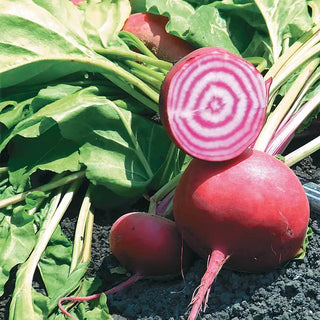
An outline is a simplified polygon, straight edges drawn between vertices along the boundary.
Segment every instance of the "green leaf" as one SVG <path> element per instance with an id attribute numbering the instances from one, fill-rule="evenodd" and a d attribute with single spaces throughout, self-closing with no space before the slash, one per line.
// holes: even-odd
<path id="1" fill-rule="evenodd" d="M 24 279 L 20 276 L 25 271 L 23 267 L 18 270 L 17 275 L 17 280 L 15 284 L 15 288 L 10 306 L 9 319 L 7 320 L 17 320 L 15 319 L 24 320 L 30 320 L 28 319 L 37 320 L 46 320 L 48 317 L 48 310 L 47 308 L 48 298 L 43 295 L 32 288 L 31 291 L 31 295 L 30 299 L 25 299 L 30 296 L 30 291 L 23 283 Z"/>
<path id="2" fill-rule="evenodd" d="M 287 38 L 297 38 L 312 27 L 312 21 L 308 13 L 307 4 L 305 0 L 296 0 L 278 1 L 276 2 L 272 0 L 255 0 L 256 5 L 258 6 L 265 20 L 271 41 L 273 50 L 273 58 L 276 62 L 283 51 L 283 41 Z"/>
<path id="3" fill-rule="evenodd" d="M 309 240 L 313 233 L 312 229 L 309 227 L 307 230 L 307 232 L 303 243 L 302 246 L 299 251 L 297 255 L 294 259 L 296 260 L 300 260 L 304 259 L 306 252 L 307 247 L 309 243 Z"/>
<path id="4" fill-rule="evenodd" d="M 194 14 L 194 9 L 191 5 L 186 2 L 182 0 L 146 0 L 146 6 L 149 12 L 164 15 L 170 17 L 169 21 L 166 26 L 166 31 L 173 34 L 178 36 L 183 37 L 186 32 L 189 30 L 189 25 L 188 18 Z"/>
<path id="5" fill-rule="evenodd" d="M 0 255 L 0 295 L 2 295 L 4 291 L 4 286 L 8 279 L 12 268 L 26 260 L 30 254 L 34 246 L 36 238 L 33 223 L 34 217 L 29 215 L 23 210 L 19 210 L 10 216 L 0 213 L 0 248 L 1 246 Z"/>
<path id="6" fill-rule="evenodd" d="M 133 198 L 141 195 L 147 188 L 156 173 L 163 164 L 168 149 L 171 142 L 162 126 L 122 108 L 118 107 L 115 103 L 99 95 L 99 90 L 95 87 L 89 87 L 68 95 L 61 99 L 44 106 L 31 116 L 15 126 L 10 135 L 2 144 L 3 149 L 10 141 L 12 145 L 12 151 L 9 164 L 10 168 L 10 177 L 13 182 L 22 185 L 35 170 L 39 169 L 60 172 L 67 170 L 78 170 L 77 153 L 77 147 L 80 153 L 80 162 L 87 167 L 86 173 L 88 178 L 95 184 L 104 186 L 119 195 Z M 27 159 L 23 154 L 30 153 Z"/>
<path id="7" fill-rule="evenodd" d="M 240 18 L 245 21 L 248 25 L 252 27 L 256 30 L 261 32 L 267 32 L 267 28 L 263 17 L 261 13 L 254 0 L 236 1 L 238 0 L 224 0 L 220 1 L 214 1 L 210 4 L 221 11 L 224 17 L 228 17 L 231 20 L 235 18 Z"/>
<path id="8" fill-rule="evenodd" d="M 179 148 L 173 143 L 172 143 L 168 151 L 167 156 L 163 164 L 159 169 L 157 173 L 154 177 L 151 185 L 153 190 L 159 190 L 163 186 L 170 181 L 177 175 L 185 170 L 192 158 L 192 157 L 186 154 Z"/>
<path id="9" fill-rule="evenodd" d="M 102 185 L 116 194 L 122 196 L 126 196 L 130 198 L 140 196 L 148 187 L 154 175 L 160 167 L 165 159 L 168 148 L 171 143 L 163 127 L 143 117 L 119 108 L 110 101 L 98 107 L 99 106 L 92 106 L 96 111 L 91 110 L 88 108 L 78 121 L 78 135 L 74 136 L 74 132 L 68 131 L 68 138 L 73 139 L 69 136 L 72 134 L 74 139 L 81 139 L 83 129 L 85 137 L 84 143 L 80 150 L 80 160 L 86 167 L 86 174 L 88 178 L 93 184 Z M 82 117 L 86 118 L 86 125 L 81 121 Z M 71 125 L 65 126 L 67 130 Z M 89 115 L 94 114 L 94 119 Z M 63 128 L 60 129 L 67 135 Z"/>
<path id="10" fill-rule="evenodd" d="M 107 298 L 105 294 L 102 294 L 98 301 L 98 305 L 92 310 L 88 311 L 86 314 L 87 319 L 90 320 L 94 320 L 98 319 L 105 320 L 112 320 L 112 318 L 109 313 L 109 310 L 107 304 Z"/>
<path id="11" fill-rule="evenodd" d="M 224 0 L 222 1 L 214 1 L 211 5 L 218 9 L 221 15 L 226 20 L 228 32 L 229 32 L 232 43 L 235 45 L 241 54 L 246 50 L 249 45 L 252 41 L 255 33 L 267 34 L 267 29 L 263 17 L 260 12 L 254 1 L 240 1 Z M 250 55 L 253 56 L 260 56 L 257 52 Z"/>
<path id="12" fill-rule="evenodd" d="M 0 200 L 4 199 L 9 198 L 12 196 L 16 195 L 16 193 L 12 185 L 10 185 L 9 180 L 6 176 L 0 183 Z M 4 213 L 3 214 L 7 213 L 10 215 L 11 213 L 11 207 L 9 207 L 9 210 L 6 210 L 6 208 L 1 209 L 0 212 Z M 9 211 L 10 213 L 8 213 Z"/>
<path id="13" fill-rule="evenodd" d="M 35 113 L 20 122 L 12 129 L 7 137 L 1 142 L 0 147 L 0 151 L 2 151 L 10 141 L 14 137 L 19 134 L 20 136 L 34 138 L 38 136 L 42 133 L 48 130 L 52 127 L 55 126 L 57 121 L 60 114 L 68 114 L 79 105 L 83 107 L 92 104 L 92 100 L 87 99 L 88 94 L 92 97 L 92 91 L 99 91 L 95 88 L 87 88 L 73 94 L 69 95 L 62 99 L 56 101 L 47 105 L 46 105 Z M 53 118 L 54 114 L 56 117 L 53 121 L 48 118 Z M 96 101 L 100 99 L 93 95 Z M 46 123 L 41 125 L 42 121 Z"/>
<path id="14" fill-rule="evenodd" d="M 50 14 L 51 17 L 59 23 L 63 24 L 68 30 L 74 34 L 76 38 L 81 39 L 80 41 L 87 41 L 87 35 L 85 31 L 82 26 L 84 22 L 84 18 L 83 13 L 79 10 L 77 6 L 74 6 L 72 2 L 67 0 L 57 0 L 53 1 L 41 0 L 31 0 L 39 7 L 34 9 L 34 10 L 38 9 L 39 11 L 43 9 L 47 12 L 44 14 Z M 21 3 L 21 1 L 18 2 Z"/>
<path id="15" fill-rule="evenodd" d="M 250 57 L 256 57 L 254 56 L 263 57 L 268 63 L 269 68 L 272 64 L 273 60 L 272 49 L 269 37 L 257 31 L 256 31 L 253 36 L 251 41 L 248 45 L 248 46 L 242 53 L 243 58 Z"/>
<path id="16" fill-rule="evenodd" d="M 63 84 L 54 85 L 50 85 L 39 91 L 39 92 L 32 101 L 31 106 L 33 113 L 37 112 L 39 110 L 49 104 L 67 97 L 72 94 L 77 92 L 83 88 L 81 86 L 77 86 L 61 83 Z"/>
<path id="17" fill-rule="evenodd" d="M 10 157 L 8 162 L 10 182 L 12 183 L 17 190 L 21 191 L 32 188 L 29 181 L 30 175 L 38 170 L 60 173 L 67 171 L 74 172 L 80 170 L 78 146 L 71 141 L 64 139 L 60 134 L 59 127 L 56 125 L 37 137 L 33 138 L 26 138 L 18 136 L 13 139 L 10 149 Z"/>
<path id="18" fill-rule="evenodd" d="M 163 0 L 159 1 L 151 0 L 147 0 L 146 3 L 148 10 L 153 13 L 169 16 L 169 21 L 166 26 L 167 32 L 174 34 L 192 43 L 195 47 L 214 46 L 222 47 L 230 51 L 238 54 L 238 51 L 231 41 L 227 28 L 226 22 L 220 15 L 219 11 L 211 5 L 204 5 L 199 7 L 195 10 L 192 6 L 185 1 L 181 0 L 171 0 L 167 1 Z"/>
<path id="19" fill-rule="evenodd" d="M 57 288 L 55 295 L 51 297 L 50 301 L 48 301 L 48 313 L 51 314 L 57 307 L 60 298 L 71 295 L 74 292 L 80 287 L 84 278 L 88 268 L 88 263 L 78 265 L 73 272 L 65 279 L 65 284 Z M 54 276 L 56 276 L 56 271 L 55 273 L 53 272 L 51 276 L 51 280 L 50 284 L 52 287 L 52 283 L 54 280 Z M 52 268 L 54 268 L 54 265 L 52 265 Z M 59 265 L 55 266 L 59 268 Z M 60 268 L 62 272 L 64 270 Z M 61 277 L 61 281 L 62 279 L 64 277 Z M 46 276 L 48 277 L 48 273 Z M 47 281 L 47 285 L 48 287 L 48 283 Z M 51 270 L 54 271 L 54 269 Z"/>
<path id="20" fill-rule="evenodd" d="M 73 315 L 76 319 L 83 320 L 95 320 L 99 319 L 104 320 L 112 320 L 112 318 L 109 313 L 109 310 L 107 304 L 107 298 L 105 294 L 102 294 L 99 299 L 94 300 L 89 303 L 88 302 L 84 302 L 80 303 L 77 307 L 72 310 L 71 310 L 70 314 Z M 54 318 L 51 320 L 57 320 L 64 319 L 66 318 Z"/>
<path id="21" fill-rule="evenodd" d="M 212 6 L 208 5 L 199 7 L 195 12 L 189 19 L 189 24 L 190 26 L 187 34 L 184 38 L 199 47 L 212 46 L 216 46 L 224 48 L 234 53 L 239 54 L 239 52 L 231 41 L 226 22 L 221 16 L 218 10 Z"/>
<path id="22" fill-rule="evenodd" d="M 48 319 L 49 310 L 48 307 L 49 298 L 34 290 L 32 284 L 35 272 L 40 259 L 54 233 L 58 226 L 58 224 L 68 207 L 75 192 L 79 186 L 79 182 L 77 181 L 72 184 L 62 199 L 61 198 L 61 192 L 57 193 L 51 200 L 52 201 L 46 203 L 40 214 L 42 216 L 45 210 L 44 219 L 38 232 L 37 233 L 37 240 L 33 250 L 26 261 L 20 266 L 16 275 L 16 281 L 9 312 L 9 320 L 20 319 L 22 320 L 27 319 Z M 76 281 L 71 281 L 74 286 Z"/>
<path id="23" fill-rule="evenodd" d="M 95 275 L 94 277 L 86 278 L 83 281 L 81 287 L 81 292 L 84 296 L 92 294 L 98 290 L 102 284 L 102 280 L 97 276 Z"/>
<path id="24" fill-rule="evenodd" d="M 97 311 L 99 312 L 99 300 L 88 302 L 90 303 L 84 302 L 74 306 L 69 312 L 74 315 L 79 319 L 89 319 L 87 311 L 92 310 L 97 307 Z M 102 281 L 96 277 L 92 277 L 94 278 L 82 279 L 80 283 L 81 287 L 81 296 L 87 296 L 97 292 L 100 286 Z M 60 312 L 54 312 L 57 307 L 58 299 L 52 298 L 48 305 L 50 317 L 47 319 L 52 320 L 66 320 L 65 316 Z M 65 296 L 71 292 L 71 291 L 63 293 L 60 289 L 60 296 Z M 75 283 L 77 280 L 71 277 L 68 282 L 74 281 Z M 92 318 L 92 320 L 101 319 L 99 318 Z M 104 310 L 108 311 L 107 309 Z"/>
<path id="25" fill-rule="evenodd" d="M 32 1 L 24 0 L 2 0 L 0 11 L 0 26 L 2 31 L 0 35 L 0 88 L 12 86 L 26 81 L 34 83 L 42 83 L 80 70 L 89 69 L 88 58 L 92 61 L 104 61 L 107 60 L 98 55 L 88 47 L 88 41 L 81 27 L 81 11 L 68 0 L 59 0 L 52 2 L 44 0 L 36 0 Z"/>
<path id="26" fill-rule="evenodd" d="M 70 273 L 70 269 L 73 247 L 72 243 L 65 235 L 62 231 L 60 226 L 58 226 L 52 236 L 38 264 L 39 270 L 49 299 L 47 305 L 48 313 L 49 315 L 57 309 L 58 302 L 60 298 L 73 294 L 77 289 L 81 288 L 81 295 L 89 295 L 96 291 L 101 284 L 101 280 L 97 278 L 84 279 L 89 264 L 85 263 L 81 263 L 76 267 L 72 273 Z"/>
<path id="27" fill-rule="evenodd" d="M 60 226 L 58 226 L 51 238 L 38 264 L 38 266 L 49 300 L 47 306 L 49 315 L 56 309 L 60 298 L 70 295 L 78 288 L 81 286 L 81 292 L 83 295 L 92 294 L 98 288 L 101 283 L 99 279 L 94 278 L 86 280 L 84 277 L 87 271 L 88 265 L 87 263 L 82 263 L 78 265 L 72 273 L 70 273 L 70 269 L 73 247 L 72 243 L 63 233 Z"/>
<path id="28" fill-rule="evenodd" d="M 33 98 L 29 98 L 29 99 L 19 102 L 19 103 L 15 101 L 4 101 L 0 103 L 0 108 L 2 111 L 0 115 L 0 122 L 2 123 L 9 129 L 13 127 L 18 123 L 23 120 L 31 114 L 30 106 L 32 102 Z M 3 131 L 1 135 L 4 135 Z"/>
<path id="29" fill-rule="evenodd" d="M 58 226 L 51 238 L 45 251 L 42 255 L 38 265 L 46 290 L 48 297 L 52 297 L 56 295 L 58 291 L 66 285 L 66 281 L 68 277 L 70 266 L 72 251 L 72 244 L 70 240 L 62 233 L 60 226 Z"/>
<path id="30" fill-rule="evenodd" d="M 93 47 L 107 47 L 109 44 L 114 45 L 119 42 L 118 33 L 122 28 L 131 11 L 130 2 L 127 0 L 120 0 L 116 1 L 110 0 L 94 0 L 87 2 L 81 2 L 79 5 L 80 9 L 84 11 L 84 28 L 90 42 Z M 122 42 L 116 45 L 123 45 Z"/>

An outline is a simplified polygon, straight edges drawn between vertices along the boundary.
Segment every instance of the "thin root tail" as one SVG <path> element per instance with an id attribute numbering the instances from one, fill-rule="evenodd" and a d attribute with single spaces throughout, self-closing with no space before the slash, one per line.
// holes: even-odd
<path id="1" fill-rule="evenodd" d="M 207 303 L 210 291 L 211 286 L 214 280 L 218 274 L 220 270 L 228 258 L 225 254 L 218 250 L 214 250 L 210 256 L 208 264 L 207 269 L 201 280 L 199 287 L 195 291 L 192 298 L 191 303 L 192 308 L 189 315 L 188 320 L 195 320 L 197 317 L 200 311 L 202 311 L 202 305 L 204 310 L 205 310 Z"/>

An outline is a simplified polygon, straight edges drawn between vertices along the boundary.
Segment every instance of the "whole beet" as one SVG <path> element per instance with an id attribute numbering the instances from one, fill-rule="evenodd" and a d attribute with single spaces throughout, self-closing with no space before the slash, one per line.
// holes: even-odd
<path id="1" fill-rule="evenodd" d="M 214 279 L 223 265 L 239 271 L 254 272 L 268 271 L 295 257 L 304 241 L 309 221 L 309 204 L 302 185 L 292 170 L 279 160 L 263 152 L 249 150 L 236 158 L 225 162 L 210 162 L 194 159 L 184 173 L 175 192 L 174 201 L 174 215 L 177 226 L 185 240 L 194 251 L 204 258 L 210 257 L 207 271 L 202 280 L 200 288 L 194 299 L 193 308 L 188 319 L 195 319 L 201 307 L 202 302 Z"/>

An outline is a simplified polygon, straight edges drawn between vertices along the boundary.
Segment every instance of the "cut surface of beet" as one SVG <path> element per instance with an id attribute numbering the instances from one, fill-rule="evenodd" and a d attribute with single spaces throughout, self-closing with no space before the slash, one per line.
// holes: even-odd
<path id="1" fill-rule="evenodd" d="M 254 142 L 261 130 L 264 123 L 268 96 L 268 90 L 263 77 L 252 64 L 244 59 L 221 48 L 213 47 L 205 47 L 194 51 L 176 63 L 167 75 L 162 85 L 160 95 L 160 114 L 162 122 L 168 133 L 175 143 L 187 153 L 196 158 L 209 161 L 222 161 L 231 159 L 240 154 Z"/>

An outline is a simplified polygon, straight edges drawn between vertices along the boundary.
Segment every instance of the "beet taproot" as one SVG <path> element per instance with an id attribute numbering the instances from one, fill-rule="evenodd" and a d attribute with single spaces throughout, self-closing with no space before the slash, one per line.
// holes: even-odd
<path id="1" fill-rule="evenodd" d="M 197 315 L 215 277 L 223 265 L 235 270 L 247 272 L 259 272 L 268 271 L 295 257 L 300 249 L 307 232 L 309 217 L 309 203 L 301 183 L 292 170 L 277 158 L 260 151 L 249 149 L 238 157 L 225 162 L 209 162 L 197 159 L 193 159 L 184 173 L 176 189 L 173 202 L 174 217 L 178 229 L 189 246 L 202 257 L 209 260 L 207 270 L 202 279 L 199 289 L 192 302 L 193 306 L 189 319 L 196 319 Z"/>

